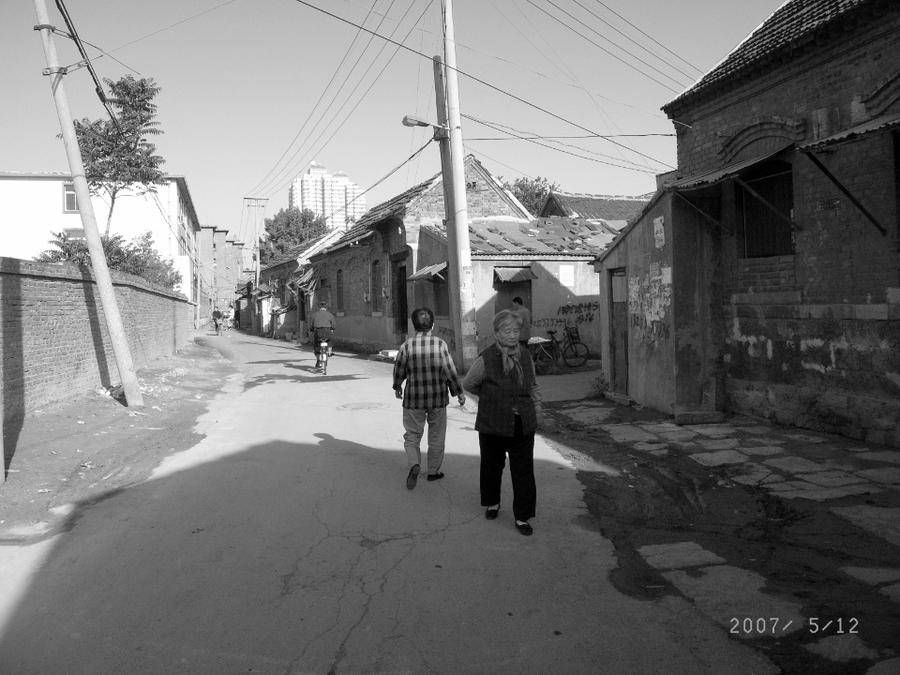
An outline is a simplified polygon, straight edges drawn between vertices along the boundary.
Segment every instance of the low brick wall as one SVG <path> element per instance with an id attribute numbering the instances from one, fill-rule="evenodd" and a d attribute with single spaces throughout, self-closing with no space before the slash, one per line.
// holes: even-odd
<path id="1" fill-rule="evenodd" d="M 8 422 L 49 403 L 79 395 L 98 387 L 118 384 L 120 380 L 98 292 L 90 271 L 67 264 L 40 263 L 0 257 L 0 374 L 2 378 L 3 419 Z M 157 288 L 141 278 L 112 271 L 115 291 L 135 366 L 140 368 L 157 358 L 170 355 L 189 341 L 193 335 L 194 305 L 179 294 Z"/>

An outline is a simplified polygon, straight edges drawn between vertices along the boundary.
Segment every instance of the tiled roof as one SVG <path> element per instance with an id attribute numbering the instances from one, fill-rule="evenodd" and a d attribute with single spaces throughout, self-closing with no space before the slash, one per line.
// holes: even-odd
<path id="1" fill-rule="evenodd" d="M 560 192 L 552 192 L 547 198 L 541 212 L 540 216 L 563 215 L 570 217 L 614 221 L 628 221 L 639 213 L 648 200 L 641 197 L 623 197 Z M 546 212 L 553 201 L 563 210 L 565 214 L 551 214 Z"/>
<path id="2" fill-rule="evenodd" d="M 732 81 L 768 63 L 790 55 L 796 55 L 797 51 L 819 39 L 829 29 L 850 25 L 851 16 L 859 14 L 868 6 L 889 5 L 896 0 L 885 2 L 878 0 L 789 0 L 782 5 L 743 41 L 721 62 L 684 93 L 662 108 L 667 111 L 679 103 L 726 81 Z"/>
<path id="3" fill-rule="evenodd" d="M 335 242 L 335 246 L 354 241 L 369 231 L 374 224 L 390 217 L 402 217 L 411 201 L 428 190 L 433 185 L 440 180 L 442 174 L 438 173 L 431 178 L 410 188 L 396 196 L 369 209 L 351 229 Z"/>
<path id="4" fill-rule="evenodd" d="M 523 223 L 507 219 L 493 219 L 473 221 L 469 223 L 470 247 L 472 255 L 536 255 L 595 255 L 614 239 L 616 232 L 585 220 L 561 217 L 546 217 Z M 446 238 L 446 229 L 441 225 L 430 225 L 427 228 Z"/>
<path id="5" fill-rule="evenodd" d="M 336 241 L 339 236 L 339 231 L 332 231 L 293 247 L 287 250 L 283 253 L 275 258 L 262 268 L 261 271 L 271 269 L 279 266 L 291 261 L 297 261 L 309 257 L 325 246 Z"/>

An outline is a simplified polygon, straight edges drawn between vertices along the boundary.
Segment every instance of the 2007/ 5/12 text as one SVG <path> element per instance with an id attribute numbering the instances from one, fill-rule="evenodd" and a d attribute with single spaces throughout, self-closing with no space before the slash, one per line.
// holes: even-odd
<path id="1" fill-rule="evenodd" d="M 793 619 L 783 619 L 779 617 L 730 617 L 729 622 L 730 626 L 729 633 L 735 635 L 775 635 L 786 632 L 795 625 Z M 808 617 L 806 624 L 807 629 L 810 634 L 859 634 L 859 620 L 854 617 L 839 617 L 831 619 L 816 617 Z"/>

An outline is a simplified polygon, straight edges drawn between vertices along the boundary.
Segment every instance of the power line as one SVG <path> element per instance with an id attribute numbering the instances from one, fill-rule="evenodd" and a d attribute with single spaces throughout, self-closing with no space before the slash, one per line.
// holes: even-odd
<path id="1" fill-rule="evenodd" d="M 269 171 L 249 192 L 254 193 L 266 184 L 267 179 L 273 174 L 278 166 L 290 150 L 301 134 L 306 127 L 328 90 L 334 82 L 340 70 L 343 66 L 362 32 L 358 29 L 340 62 L 333 73 L 329 81 L 323 89 L 318 99 L 296 134 Z M 368 20 L 379 0 L 374 0 L 371 6 L 362 23 L 364 23 Z M 359 57 L 350 70 L 350 74 L 354 70 L 359 61 Z M 368 48 L 368 44 L 363 52 Z M 370 44 L 372 39 L 370 36 Z"/>
<path id="2" fill-rule="evenodd" d="M 625 137 L 629 138 L 638 137 L 673 137 L 677 134 L 667 133 L 644 133 L 642 134 L 611 134 L 599 135 L 595 134 L 581 135 L 533 135 L 526 137 L 540 140 L 593 139 L 599 138 L 603 139 L 612 138 L 620 138 Z M 466 140 L 477 141 L 508 141 L 517 139 L 507 136 L 501 137 L 470 137 Z"/>
<path id="3" fill-rule="evenodd" d="M 453 68 L 456 72 L 480 84 L 520 102 L 583 131 L 590 133 L 598 133 L 593 130 L 578 123 L 568 119 L 541 106 L 458 68 Z M 293 0 L 296 2 L 344 23 L 374 34 L 378 37 L 420 57 L 431 60 L 431 57 L 421 52 L 357 24 L 345 18 L 316 6 L 304 0 Z M 671 169 L 675 168 L 667 163 L 611 139 L 604 139 L 609 142 L 624 148 L 638 155 L 658 163 Z"/>
<path id="4" fill-rule="evenodd" d="M 656 83 L 674 93 L 680 93 L 680 90 L 673 87 L 659 80 L 635 66 L 582 33 L 541 7 L 531 0 L 525 0 L 531 5 L 561 25 L 582 38 L 608 55 Z M 626 50 L 622 50 L 634 58 L 659 73 L 679 86 L 683 86 L 681 84 L 655 67 L 636 57 Z M 578 20 L 565 10 L 562 9 L 551 0 L 546 0 L 552 5 L 578 22 Z M 622 49 L 619 45 L 605 38 L 612 44 Z"/>
<path id="5" fill-rule="evenodd" d="M 600 0 L 594 0 L 599 4 L 633 28 L 642 35 L 646 37 L 667 52 L 695 70 L 700 74 L 703 75 L 703 70 L 685 59 L 664 45 L 632 23 L 627 18 L 620 14 Z"/>
<path id="6" fill-rule="evenodd" d="M 56 5 L 79 52 L 88 70 L 95 85 L 95 90 L 100 101 L 120 134 L 124 133 L 109 104 L 99 79 L 88 56 L 63 0 L 56 0 Z"/>
<path id="7" fill-rule="evenodd" d="M 596 158 L 583 155 L 537 141 L 532 138 L 519 135 L 501 128 L 490 123 L 473 117 L 467 114 L 462 114 L 465 118 L 493 129 L 502 133 L 507 133 L 515 137 L 558 152 L 594 162 L 627 170 L 653 175 L 654 171 L 643 168 L 639 168 L 635 166 L 627 166 L 601 160 Z"/>
<path id="8" fill-rule="evenodd" d="M 356 103 L 321 146 L 315 154 L 322 152 L 322 151 L 346 123 L 381 77 L 396 55 L 401 47 L 409 48 L 405 46 L 402 42 L 398 43 L 390 38 L 384 38 L 389 42 L 398 45 L 398 47 L 385 63 L 367 88 L 360 97 Z M 428 4 L 403 38 L 404 42 L 413 31 L 431 6 L 435 0 L 430 0 Z M 267 192 L 269 194 L 283 187 L 286 183 L 282 182 Z M 326 128 L 331 124 L 340 112 L 340 109 L 327 124 Z M 340 107 L 344 107 L 349 99 Z M 321 132 L 317 140 L 322 136 Z M 370 29 L 363 29 L 368 31 Z"/>
<path id="9" fill-rule="evenodd" d="M 617 27 L 607 21 L 587 7 L 586 7 L 578 0 L 570 0 L 589 14 L 641 49 L 664 63 L 690 80 L 696 77 L 686 72 L 673 63 L 669 62 L 661 56 L 649 48 L 635 40 Z"/>
<path id="10" fill-rule="evenodd" d="M 334 121 L 346 107 L 353 96 L 353 91 L 347 95 L 331 117 L 320 130 L 316 132 L 335 102 L 349 82 L 351 77 L 372 43 L 374 36 L 370 36 L 368 41 L 357 57 L 340 86 L 320 113 L 308 136 L 293 152 L 285 165 L 272 178 L 269 182 L 263 184 L 260 189 L 269 193 L 282 186 L 285 177 L 293 178 L 292 173 L 301 167 L 305 162 L 298 163 L 295 168 L 290 165 L 296 157 L 303 156 L 305 161 L 307 155 L 303 155 L 303 151 L 308 147 L 313 147 L 323 136 Z M 358 80 L 355 86 L 359 87 L 380 57 L 387 45 L 383 44 L 376 55 L 369 62 L 368 66 Z M 403 16 L 407 16 L 415 0 L 411 0 Z M 375 28 L 380 28 L 386 18 L 382 17 Z M 398 24 L 392 35 L 400 29 Z M 395 0 L 391 0 L 390 8 L 394 5 Z"/>

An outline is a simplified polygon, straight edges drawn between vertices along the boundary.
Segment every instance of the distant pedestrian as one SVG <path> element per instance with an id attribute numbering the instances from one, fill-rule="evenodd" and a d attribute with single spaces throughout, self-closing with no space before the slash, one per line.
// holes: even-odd
<path id="1" fill-rule="evenodd" d="M 212 316 L 215 331 L 216 335 L 220 334 L 221 325 L 222 317 L 222 313 L 218 308 L 213 311 Z"/>
<path id="2" fill-rule="evenodd" d="M 517 296 L 513 298 L 513 306 L 511 310 L 520 320 L 520 333 L 519 340 L 520 344 L 527 346 L 529 340 L 531 336 L 531 313 L 529 309 L 524 306 L 524 302 L 521 297 Z"/>
<path id="3" fill-rule="evenodd" d="M 482 351 L 470 368 L 463 382 L 464 389 L 479 396 L 475 427 L 479 434 L 480 458 L 480 485 L 481 505 L 486 507 L 485 517 L 490 520 L 496 519 L 500 509 L 502 474 L 508 454 L 513 491 L 513 511 L 516 527 L 521 534 L 528 536 L 534 532 L 528 521 L 536 514 L 536 488 L 533 464 L 534 435 L 537 428 L 543 424 L 541 401 L 530 352 L 519 344 L 520 320 L 512 310 L 503 310 L 496 314 L 493 323 L 495 343 Z"/>
<path id="4" fill-rule="evenodd" d="M 431 309 L 423 307 L 413 310 L 411 318 L 416 334 L 405 341 L 398 351 L 393 371 L 393 387 L 396 398 L 402 398 L 404 437 L 404 447 L 407 459 L 408 470 L 406 486 L 409 490 L 415 487 L 420 470 L 421 460 L 420 446 L 426 423 L 428 427 L 427 443 L 428 481 L 443 479 L 444 474 L 440 471 L 444 454 L 446 430 L 446 408 L 449 402 L 448 390 L 451 395 L 456 396 L 460 405 L 465 403 L 466 398 L 459 380 L 454 362 L 445 341 L 431 334 L 434 323 L 434 315 Z"/>

